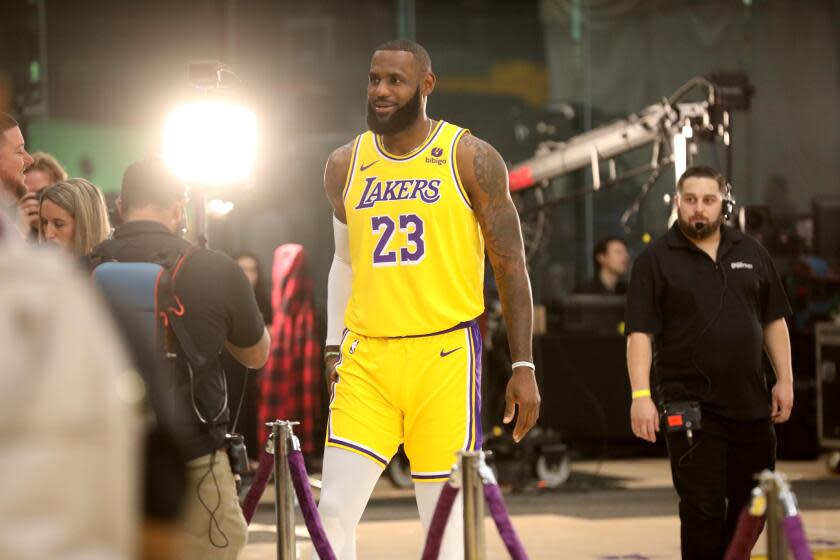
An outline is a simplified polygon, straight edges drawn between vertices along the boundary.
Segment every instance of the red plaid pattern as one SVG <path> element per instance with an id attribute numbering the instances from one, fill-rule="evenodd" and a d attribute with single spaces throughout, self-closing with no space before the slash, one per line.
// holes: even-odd
<path id="1" fill-rule="evenodd" d="M 272 273 L 272 295 L 273 321 L 271 327 L 271 349 L 270 356 L 259 381 L 259 441 L 266 442 L 270 432 L 264 423 L 277 419 L 299 421 L 300 425 L 295 428 L 304 456 L 315 450 L 315 428 L 318 424 L 320 413 L 322 384 L 321 375 L 321 347 L 316 329 L 314 309 L 312 298 L 313 282 L 307 270 L 306 259 L 302 245 L 286 244 L 275 249 Z"/>

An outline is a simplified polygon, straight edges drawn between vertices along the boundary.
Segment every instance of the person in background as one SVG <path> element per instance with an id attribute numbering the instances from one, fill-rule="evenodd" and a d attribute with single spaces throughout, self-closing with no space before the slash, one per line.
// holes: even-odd
<path id="1" fill-rule="evenodd" d="M 596 272 L 589 282 L 579 287 L 575 292 L 582 293 L 612 295 L 626 294 L 627 286 L 623 278 L 627 272 L 629 261 L 629 255 L 626 243 L 622 238 L 610 236 L 597 241 L 593 251 L 593 259 Z"/>
<path id="2" fill-rule="evenodd" d="M 663 425 L 674 485 L 679 497 L 682 559 L 687 560 L 716 560 L 722 558 L 734 534 L 741 509 L 749 503 L 757 472 L 775 468 L 776 440 L 774 425 L 788 420 L 794 399 L 790 341 L 785 316 L 792 314 L 781 281 L 768 252 L 756 240 L 725 224 L 733 204 L 725 178 L 713 167 L 689 167 L 679 179 L 676 193 L 677 221 L 663 236 L 651 242 L 634 263 L 627 301 L 627 365 L 632 389 L 631 424 L 634 435 L 652 443 Z M 679 429 L 684 411 L 700 415 L 700 427 L 692 433 Z M 767 384 L 762 357 L 766 352 L 775 374 L 775 384 Z"/>
<path id="3" fill-rule="evenodd" d="M 0 465 L 5 476 L 0 498 L 0 558 L 21 560 L 85 558 L 139 559 L 141 504 L 139 492 L 143 389 L 114 326 L 89 280 L 56 251 L 38 251 L 24 244 L 17 228 L 14 206 L 0 211 L 0 333 L 0 417 Z M 166 556 L 157 554 L 144 557 L 169 560 Z"/>
<path id="4" fill-rule="evenodd" d="M 9 113 L 0 112 L 0 209 L 13 207 L 27 192 L 24 173 L 33 161 L 32 156 L 26 152 L 23 134 L 17 122 Z"/>
<path id="5" fill-rule="evenodd" d="M 268 287 L 265 282 L 263 267 L 255 254 L 247 251 L 241 251 L 234 254 L 233 258 L 245 274 L 254 290 L 255 295 L 260 311 L 264 318 L 266 325 L 271 324 L 272 313 L 271 304 L 271 295 Z"/>
<path id="6" fill-rule="evenodd" d="M 41 192 L 39 217 L 41 225 L 40 238 L 42 242 L 54 243 L 75 256 L 83 256 L 89 253 L 93 247 L 108 238 L 110 231 L 107 209 L 104 198 L 100 190 L 87 180 L 78 178 L 60 182 L 46 188 Z"/>
<path id="7" fill-rule="evenodd" d="M 247 526 L 239 504 L 234 477 L 225 447 L 229 417 L 226 404 L 225 377 L 219 357 L 223 348 L 244 365 L 254 369 L 262 367 L 268 358 L 270 338 L 257 307 L 250 285 L 239 267 L 226 255 L 206 249 L 198 249 L 182 262 L 174 289 L 177 300 L 181 303 L 184 328 L 203 363 L 194 361 L 195 369 L 181 365 L 166 390 L 166 400 L 171 403 L 176 425 L 190 434 L 183 444 L 187 483 L 181 527 L 182 546 L 181 560 L 235 560 L 247 543 Z M 190 243 L 179 237 L 185 221 L 188 188 L 170 172 L 158 157 L 130 164 L 124 174 L 118 208 L 124 223 L 115 230 L 113 237 L 99 244 L 90 254 L 91 265 L 107 261 L 132 262 L 173 262 L 187 253 Z"/>
<path id="8" fill-rule="evenodd" d="M 39 211 L 40 207 L 39 194 L 44 188 L 62 181 L 66 181 L 68 177 L 66 171 L 52 155 L 42 152 L 32 153 L 33 162 L 26 170 L 24 175 L 27 191 L 18 203 L 18 214 L 20 222 L 24 226 L 28 225 L 30 240 L 37 240 L 39 233 Z"/>

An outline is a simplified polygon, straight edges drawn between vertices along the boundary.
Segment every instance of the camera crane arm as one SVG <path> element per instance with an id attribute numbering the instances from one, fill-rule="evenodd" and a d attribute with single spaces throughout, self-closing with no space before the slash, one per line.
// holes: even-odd
<path id="1" fill-rule="evenodd" d="M 656 146 L 650 168 L 659 168 L 658 145 L 666 145 L 673 151 L 664 163 L 690 161 L 690 156 L 686 139 L 695 136 L 712 140 L 719 136 L 725 145 L 729 145 L 729 110 L 717 93 L 717 88 L 705 78 L 699 77 L 691 80 L 679 88 L 672 96 L 623 119 L 588 131 L 563 142 L 549 142 L 541 144 L 534 157 L 513 166 L 509 173 L 510 190 L 514 192 L 532 187 L 550 179 L 591 166 L 593 181 L 592 189 L 597 190 L 602 185 L 601 164 L 607 161 L 609 168 L 607 180 L 613 182 L 617 180 L 614 158 L 629 151 L 651 144 Z M 678 103 L 679 99 L 698 85 L 706 86 L 707 96 L 703 102 Z"/>

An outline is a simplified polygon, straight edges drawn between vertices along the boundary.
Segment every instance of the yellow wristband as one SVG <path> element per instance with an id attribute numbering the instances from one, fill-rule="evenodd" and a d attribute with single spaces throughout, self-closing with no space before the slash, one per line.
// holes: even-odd
<path id="1" fill-rule="evenodd" d="M 635 399 L 643 397 L 650 397 L 652 392 L 648 389 L 640 389 L 642 390 L 637 390 L 632 392 L 632 399 Z"/>

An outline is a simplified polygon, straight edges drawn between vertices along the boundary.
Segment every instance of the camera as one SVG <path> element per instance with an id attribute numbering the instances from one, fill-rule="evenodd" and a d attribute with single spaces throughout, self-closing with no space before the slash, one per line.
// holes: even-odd
<path id="1" fill-rule="evenodd" d="M 662 414 L 665 426 L 668 432 L 676 432 L 685 431 L 690 445 L 693 443 L 693 431 L 701 429 L 701 421 L 702 415 L 699 403 L 695 401 L 684 401 L 682 402 L 674 402 L 666 404 Z"/>
<path id="2" fill-rule="evenodd" d="M 236 433 L 228 433 L 225 437 L 225 445 L 232 472 L 239 477 L 250 473 L 250 466 L 243 435 Z"/>
<path id="3" fill-rule="evenodd" d="M 663 411 L 668 431 L 683 431 L 696 430 L 701 428 L 701 411 L 699 403 L 694 401 L 687 401 L 685 402 L 674 402 L 666 404 Z"/>

